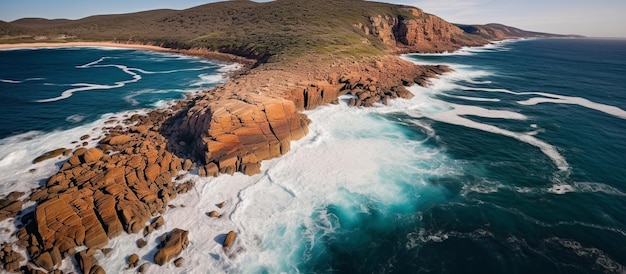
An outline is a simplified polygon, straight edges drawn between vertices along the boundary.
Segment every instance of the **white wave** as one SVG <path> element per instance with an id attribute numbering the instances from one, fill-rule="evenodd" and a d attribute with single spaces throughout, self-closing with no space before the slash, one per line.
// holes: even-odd
<path id="1" fill-rule="evenodd" d="M 527 117 L 522 114 L 510 111 L 500 110 L 493 110 L 480 107 L 454 104 L 432 98 L 435 93 L 439 94 L 444 90 L 448 90 L 458 86 L 454 84 L 448 79 L 449 75 L 445 75 L 440 78 L 433 80 L 433 84 L 427 88 L 415 86 L 408 89 L 416 95 L 413 99 L 398 104 L 392 103 L 391 106 L 401 107 L 404 111 L 417 118 L 422 117 L 426 117 L 441 122 L 452 124 L 484 131 L 513 138 L 539 148 L 542 152 L 552 160 L 559 170 L 567 170 L 569 167 L 566 160 L 561 155 L 555 147 L 529 134 L 510 131 L 495 126 L 474 121 L 464 116 L 472 116 L 501 119 L 527 120 Z"/>
<path id="2" fill-rule="evenodd" d="M 0 79 L 0 82 L 14 84 L 19 84 L 23 82 L 21 81 L 16 80 L 4 79 Z"/>
<path id="3" fill-rule="evenodd" d="M 197 77 L 201 79 L 192 83 L 191 82 L 191 86 L 198 87 L 215 84 L 223 82 L 225 79 L 223 75 L 219 74 L 201 74 Z"/>
<path id="4" fill-rule="evenodd" d="M 133 106 L 137 106 L 141 103 L 135 98 L 139 96 L 146 94 L 165 94 L 177 92 L 180 93 L 191 92 L 189 91 L 178 89 L 159 90 L 151 89 L 143 89 L 145 90 L 134 91 L 129 94 L 124 96 L 123 99 L 127 102 Z M 159 108 L 161 107 L 156 107 Z"/>
<path id="5" fill-rule="evenodd" d="M 200 67 L 183 69 L 180 69 L 164 71 L 148 71 L 141 69 L 137 68 L 133 68 L 132 70 L 145 74 L 168 74 L 180 72 L 191 71 L 200 71 L 215 68 L 215 66 L 204 66 Z"/>
<path id="6" fill-rule="evenodd" d="M 507 51 L 511 49 L 506 47 L 506 45 L 521 40 L 522 39 L 506 39 L 508 40 L 494 41 L 482 46 L 470 47 L 463 47 L 455 51 L 451 52 L 446 51 L 441 53 L 416 53 L 406 54 L 402 57 L 419 56 L 469 56 L 476 55 L 476 53 L 483 53 L 493 51 Z M 415 61 L 414 59 L 410 59 L 410 61 Z"/>
<path id="7" fill-rule="evenodd" d="M 33 131 L 5 138 L 0 140 L 0 175 L 0 193 L 8 193 L 12 191 L 22 191 L 27 192 L 37 187 L 41 181 L 46 179 L 55 173 L 58 168 L 57 164 L 65 158 L 61 157 L 34 164 L 32 162 L 35 158 L 45 153 L 59 148 L 74 149 L 82 144 L 83 140 L 72 145 L 72 141 L 79 141 L 81 136 L 88 134 L 93 138 L 86 140 L 88 147 L 96 146 L 98 137 L 103 137 L 102 127 L 111 125 L 104 124 L 115 117 L 120 117 L 125 114 L 144 113 L 144 110 L 119 113 L 117 115 L 109 114 L 105 114 L 97 121 L 80 126 L 67 130 L 46 133 L 38 131 Z"/>
<path id="8" fill-rule="evenodd" d="M 491 84 L 492 84 L 492 81 L 478 81 L 470 79 L 469 79 L 465 81 L 472 84 L 482 85 Z"/>
<path id="9" fill-rule="evenodd" d="M 474 97 L 464 96 L 452 95 L 444 93 L 440 94 L 447 97 L 453 98 L 471 101 L 486 102 L 499 102 L 502 100 L 495 98 L 488 98 Z"/>
<path id="10" fill-rule="evenodd" d="M 626 193 L 623 192 L 611 186 L 605 184 L 593 182 L 574 182 L 570 184 L 556 184 L 547 189 L 547 192 L 555 194 L 578 193 L 601 193 L 609 195 L 622 196 L 626 196 Z"/>
<path id="11" fill-rule="evenodd" d="M 112 85 L 93 84 L 87 83 L 78 83 L 70 85 L 78 88 L 69 89 L 62 92 L 60 96 L 52 98 L 47 99 L 37 100 L 34 102 L 44 103 L 53 102 L 69 98 L 75 93 L 77 92 L 93 90 L 102 90 L 113 89 L 123 87 L 127 84 L 138 82 L 142 79 L 142 76 L 135 72 L 133 72 L 137 69 L 130 68 L 124 65 L 97 65 L 109 57 L 102 57 L 102 58 L 84 65 L 77 66 L 77 68 L 82 69 L 86 69 L 94 67 L 115 67 L 132 76 L 132 80 L 120 81 L 116 82 Z"/>
<path id="12" fill-rule="evenodd" d="M 66 118 L 66 121 L 73 123 L 78 123 L 83 121 L 87 116 L 85 115 L 79 114 L 75 114 L 77 115 L 72 115 Z"/>
<path id="13" fill-rule="evenodd" d="M 158 100 L 158 101 L 152 104 L 155 108 L 160 109 L 164 109 L 175 104 L 176 103 L 170 100 Z"/>
<path id="14" fill-rule="evenodd" d="M 543 97 L 537 97 L 522 101 L 518 101 L 519 104 L 529 106 L 544 103 L 569 104 L 578 105 L 590 109 L 596 110 L 622 119 L 626 119 L 626 111 L 614 106 L 594 102 L 584 98 L 541 92 L 516 92 L 505 89 L 479 88 L 467 88 L 466 86 L 465 90 L 505 93 L 515 95 L 534 95 L 545 96 Z"/>
<path id="15" fill-rule="evenodd" d="M 573 104 L 578 105 L 584 107 L 602 112 L 622 119 L 626 119 L 626 112 L 620 108 L 613 106 L 603 104 L 594 102 L 584 98 L 578 97 L 573 97 L 553 94 L 545 93 L 534 93 L 536 94 L 553 98 L 532 98 L 528 100 L 524 101 L 520 101 L 517 103 L 524 105 L 534 105 L 542 103 L 553 103 L 560 104 L 558 103 Z"/>
<path id="16" fill-rule="evenodd" d="M 71 84 L 74 88 L 63 91 L 60 96 L 52 98 L 38 100 L 34 102 L 44 103 L 53 102 L 69 98 L 75 93 L 78 92 L 93 90 L 104 90 L 120 88 L 125 86 L 128 84 L 139 82 L 142 78 L 141 74 L 168 74 L 186 71 L 200 71 L 217 67 L 214 62 L 207 61 L 206 63 L 212 65 L 193 68 L 162 71 L 149 71 L 138 68 L 134 68 L 123 65 L 115 64 L 107 64 L 105 65 L 99 64 L 108 59 L 113 59 L 110 57 L 103 57 L 83 65 L 76 66 L 77 69 L 101 68 L 108 67 L 114 67 L 131 76 L 132 80 L 119 81 L 111 85 L 84 83 Z M 225 79 L 223 74 L 241 66 L 238 64 L 222 65 L 218 70 L 218 74 L 201 74 L 198 76 L 200 80 L 191 84 L 193 86 L 201 86 L 214 84 L 223 82 Z"/>
<path id="17" fill-rule="evenodd" d="M 0 79 L 0 82 L 12 84 L 19 84 L 25 82 L 31 81 L 35 81 L 46 80 L 43 78 L 27 78 L 29 79 L 22 80 L 18 80 L 4 79 Z"/>
<path id="18" fill-rule="evenodd" d="M 221 67 L 218 71 L 221 73 L 227 73 L 239 70 L 239 69 L 243 68 L 243 65 L 236 63 L 231 63 L 233 64 L 228 64 Z"/>

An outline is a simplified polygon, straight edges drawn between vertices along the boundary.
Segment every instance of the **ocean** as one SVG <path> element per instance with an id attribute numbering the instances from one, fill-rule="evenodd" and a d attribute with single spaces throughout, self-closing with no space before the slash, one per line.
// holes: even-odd
<path id="1" fill-rule="evenodd" d="M 145 113 L 150 109 L 167 107 L 169 103 L 184 96 L 216 85 L 224 81 L 226 73 L 235 69 L 238 65 L 228 65 L 195 57 L 135 50 L 100 47 L 96 48 L 54 48 L 7 50 L 0 50 L 0 117 L 0 169 L 0 194 L 12 191 L 25 191 L 37 186 L 48 177 L 55 173 L 59 165 L 58 161 L 48 161 L 32 166 L 31 161 L 46 152 L 60 148 L 75 148 L 85 142 L 87 147 L 94 147 L 103 136 L 101 127 L 118 125 L 124 117 L 137 113 Z M 83 135 L 90 135 L 88 139 L 80 140 Z"/>
<path id="2" fill-rule="evenodd" d="M 111 241 L 112 254 L 95 256 L 108 272 L 135 273 L 126 269 L 125 258 L 134 252 L 147 262 L 154 254 L 158 236 L 176 227 L 189 230 L 190 246 L 182 253 L 185 261 L 183 268 L 150 266 L 152 272 L 227 273 L 625 273 L 626 258 L 626 160 L 626 40 L 562 39 L 539 39 L 497 42 L 480 48 L 465 48 L 453 53 L 404 55 L 405 59 L 420 64 L 446 64 L 455 70 L 431 81 L 428 87 L 411 86 L 415 98 L 394 100 L 387 106 L 379 105 L 372 108 L 350 108 L 344 96 L 339 105 L 323 106 L 306 113 L 312 121 L 308 136 L 293 143 L 291 151 L 282 157 L 263 162 L 261 174 L 250 176 L 238 174 L 206 179 L 189 173 L 183 180 L 192 179 L 197 182 L 194 190 L 172 201 L 176 207 L 165 212 L 166 228 L 147 236 L 148 246 L 141 250 L 133 244 L 141 235 L 123 235 Z M 23 82 L 2 84 L 2 94 L 10 87 L 43 80 L 24 81 L 39 75 L 5 76 L 3 66 L 0 79 Z M 224 251 L 219 244 L 230 229 L 238 233 L 234 251 Z M 16 132 L 9 131 L 0 152 L 4 158 L 7 140 L 37 129 L 29 128 Z M 28 103 L 59 98 L 59 92 L 44 95 L 29 95 Z M 212 210 L 218 210 L 224 217 L 212 220 L 205 215 Z M 75 64 L 79 66 L 101 59 L 96 56 Z M 63 128 L 60 132 L 73 131 L 71 123 L 55 127 Z M 96 91 L 74 92 L 69 99 Z M 64 119 L 85 112 L 59 114 Z M 143 70 L 164 72 L 146 64 Z M 145 78 L 146 89 L 157 89 Z M 118 104 L 129 103 L 121 95 Z M 224 209 L 216 206 L 225 201 Z"/>

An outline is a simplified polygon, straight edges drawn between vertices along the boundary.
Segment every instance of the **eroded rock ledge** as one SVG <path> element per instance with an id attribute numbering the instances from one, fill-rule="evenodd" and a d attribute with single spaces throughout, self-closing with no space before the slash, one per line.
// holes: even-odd
<path id="1" fill-rule="evenodd" d="M 171 150 L 178 155 L 190 158 L 201 164 L 199 174 L 213 176 L 219 173 L 228 173 L 241 172 L 249 175 L 259 173 L 261 161 L 282 155 L 289 151 L 291 141 L 299 139 L 307 134 L 310 121 L 301 111 L 313 109 L 321 105 L 338 102 L 338 97 L 342 95 L 353 95 L 349 105 L 370 107 L 377 103 L 386 104 L 389 100 L 397 98 L 409 98 L 413 96 L 404 86 L 415 84 L 424 84 L 430 78 L 448 70 L 444 66 L 417 66 L 394 56 L 385 56 L 358 62 L 346 59 L 334 61 L 330 67 L 296 62 L 279 66 L 268 64 L 234 81 L 221 86 L 193 101 L 189 108 L 181 112 L 164 126 L 162 133 L 168 137 Z"/>
<path id="2" fill-rule="evenodd" d="M 107 127 L 107 135 L 96 148 L 78 148 L 61 167 L 45 184 L 31 193 L 28 199 L 37 203 L 30 212 L 21 217 L 22 227 L 16 232 L 17 246 L 26 250 L 30 263 L 22 269 L 29 272 L 33 265 L 50 271 L 59 268 L 62 260 L 70 256 L 76 257 L 85 272 L 102 273 L 102 269 L 93 258 L 93 254 L 107 245 L 108 240 L 123 233 L 150 233 L 155 229 L 149 224 L 167 209 L 168 202 L 179 194 L 184 193 L 193 186 L 193 182 L 178 183 L 175 178 L 185 172 L 196 172 L 202 176 L 216 176 L 220 173 L 234 173 L 257 174 L 260 170 L 261 161 L 283 155 L 289 151 L 291 142 L 306 135 L 310 121 L 302 111 L 337 102 L 338 96 L 351 95 L 350 105 L 367 107 L 379 103 L 384 104 L 395 98 L 408 98 L 413 95 L 404 88 L 408 85 L 426 83 L 427 79 L 448 70 L 439 66 L 416 66 L 395 56 L 387 56 L 358 61 L 347 59 L 320 62 L 296 61 L 284 64 L 265 64 L 193 99 L 180 101 L 169 110 L 156 110 L 144 116 L 134 115 L 125 121 L 126 127 Z M 8 205 L 18 205 L 21 209 L 23 202 L 17 193 L 0 202 L 5 219 L 13 217 L 19 212 Z M 15 269 L 16 258 L 6 259 L 5 269 Z"/>

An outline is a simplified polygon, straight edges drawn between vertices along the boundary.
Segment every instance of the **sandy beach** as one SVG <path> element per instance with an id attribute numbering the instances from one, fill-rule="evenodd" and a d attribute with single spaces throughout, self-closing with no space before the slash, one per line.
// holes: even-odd
<path id="1" fill-rule="evenodd" d="M 158 51 L 173 51 L 170 49 L 156 46 L 148 45 L 133 44 L 129 44 L 110 42 L 72 42 L 62 43 L 45 42 L 41 43 L 28 43 L 6 44 L 0 44 L 0 49 L 13 49 L 36 48 L 50 48 L 73 47 L 110 47 L 121 48 L 136 49 Z"/>

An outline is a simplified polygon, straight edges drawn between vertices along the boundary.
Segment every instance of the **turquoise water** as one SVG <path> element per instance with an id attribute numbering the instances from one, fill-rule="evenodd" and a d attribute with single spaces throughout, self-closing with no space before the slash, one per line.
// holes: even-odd
<path id="1" fill-rule="evenodd" d="M 145 108 L 154 108 L 165 101 L 182 98 L 184 94 L 202 88 L 212 86 L 222 81 L 219 70 L 223 65 L 198 58 L 133 50 L 94 48 L 62 48 L 58 49 L 16 50 L 0 51 L 0 115 L 4 118 L 0 122 L 0 139 L 33 131 L 47 132 L 67 129 L 98 120 L 104 113 L 116 113 L 127 110 Z"/>
<path id="2" fill-rule="evenodd" d="M 279 229 L 270 229 L 271 236 L 278 238 L 262 245 L 262 250 L 276 250 L 284 260 L 279 264 L 262 264 L 253 270 L 272 273 L 277 271 L 315 273 L 624 273 L 626 260 L 626 89 L 626 41 L 596 40 L 529 40 L 503 43 L 441 55 L 409 55 L 405 57 L 418 63 L 448 64 L 456 71 L 436 80 L 427 88 L 413 87 L 416 98 L 361 113 L 361 118 L 351 118 L 354 113 L 340 105 L 333 111 L 322 110 L 311 114 L 314 134 L 330 127 L 330 133 L 320 133 L 319 139 L 343 144 L 323 161 L 351 152 L 351 143 L 362 142 L 372 144 L 358 147 L 353 160 L 370 157 L 376 166 L 354 167 L 342 160 L 337 160 L 336 180 L 322 174 L 315 184 L 324 185 L 327 179 L 338 186 L 336 190 L 312 199 L 309 215 L 292 217 L 293 223 L 277 221 Z M 270 174 L 275 182 L 282 174 L 287 187 L 305 187 L 287 180 L 309 180 L 301 177 L 290 177 L 279 171 Z M 332 119 L 356 119 L 349 125 L 328 126 Z M 368 178 L 342 178 L 342 172 L 350 174 L 366 173 Z M 368 155 L 367 150 L 377 151 L 378 142 L 386 142 L 375 156 Z M 295 191 L 298 200 L 311 194 Z M 286 238 L 299 248 L 285 247 Z M 347 181 L 359 186 L 342 186 Z"/>
<path id="3" fill-rule="evenodd" d="M 57 48 L 51 49 L 0 50 L 0 117 L 0 168 L 0 190 L 1 194 L 13 191 L 27 191 L 36 187 L 57 171 L 60 159 L 47 161 L 39 164 L 32 164 L 33 159 L 49 151 L 61 148 L 76 148 L 83 145 L 95 147 L 98 138 L 103 138 L 102 127 L 115 126 L 124 116 L 146 112 L 150 109 L 166 107 L 172 101 L 221 83 L 225 80 L 224 74 L 237 66 L 227 65 L 195 57 L 125 49 L 99 48 Z M 89 139 L 79 139 L 84 135 L 90 135 Z"/>

